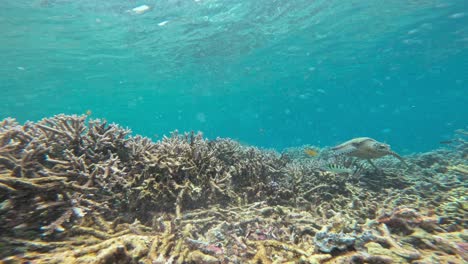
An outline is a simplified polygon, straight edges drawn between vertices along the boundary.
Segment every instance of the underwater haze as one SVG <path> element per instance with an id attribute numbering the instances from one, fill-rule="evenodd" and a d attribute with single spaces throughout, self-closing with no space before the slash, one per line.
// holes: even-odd
<path id="1" fill-rule="evenodd" d="M 113 1 L 75 0 L 3 0 L 0 9 L 0 118 L 13 117 L 22 122 L 29 120 L 35 121 L 58 114 L 84 114 L 90 110 L 93 118 L 102 118 L 130 128 L 133 132 L 157 139 L 173 130 L 186 131 L 202 131 L 207 138 L 228 137 L 255 146 L 278 149 L 306 144 L 330 146 L 354 137 L 367 136 L 390 144 L 401 153 L 425 151 L 438 147 L 439 142 L 451 137 L 454 130 L 468 127 L 468 4 L 466 0 L 426 0 L 414 1 L 352 0 L 348 1 L 198 0 Z M 148 10 L 132 10 L 147 4 Z"/>

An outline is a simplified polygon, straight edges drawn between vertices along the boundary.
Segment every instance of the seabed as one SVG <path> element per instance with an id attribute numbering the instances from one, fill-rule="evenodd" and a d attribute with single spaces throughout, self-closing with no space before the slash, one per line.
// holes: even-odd
<path id="1" fill-rule="evenodd" d="M 0 259 L 6 263 L 272 263 L 468 263 L 467 200 L 468 156 L 467 131 L 458 131 L 449 146 L 431 152 L 404 157 L 408 168 L 390 156 L 376 160 L 377 170 L 358 160 L 334 155 L 330 149 L 322 149 L 317 157 L 308 156 L 301 148 L 292 148 L 280 153 L 243 145 L 231 139 L 206 140 L 200 133 L 174 133 L 157 142 L 143 137 L 130 135 L 130 131 L 98 119 L 90 120 L 88 116 L 59 115 L 34 123 L 19 124 L 13 119 L 5 119 L 0 124 Z M 326 168 L 346 168 L 338 172 Z"/>

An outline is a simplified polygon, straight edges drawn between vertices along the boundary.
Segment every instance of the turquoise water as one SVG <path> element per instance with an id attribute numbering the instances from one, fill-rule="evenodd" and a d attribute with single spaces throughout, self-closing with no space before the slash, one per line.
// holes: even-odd
<path id="1" fill-rule="evenodd" d="M 0 9 L 0 97 L 0 118 L 15 117 L 20 121 L 37 120 L 60 113 L 82 114 L 91 109 L 93 118 L 103 118 L 130 128 L 135 132 L 157 139 L 175 129 L 180 131 L 201 130 L 208 137 L 230 137 L 245 143 L 278 149 L 305 144 L 332 145 L 356 136 L 369 136 L 388 143 L 400 153 L 430 150 L 439 146 L 439 141 L 449 138 L 456 129 L 468 127 L 468 4 L 466 0 L 452 1 L 368 1 L 333 1 L 199 0 L 121 1 L 69 0 L 3 0 Z M 135 14 L 129 10 L 144 4 L 152 8 L 143 14 Z"/>

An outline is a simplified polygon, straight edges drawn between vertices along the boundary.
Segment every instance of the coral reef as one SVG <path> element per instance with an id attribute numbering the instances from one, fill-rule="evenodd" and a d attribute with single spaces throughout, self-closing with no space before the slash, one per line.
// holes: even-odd
<path id="1" fill-rule="evenodd" d="M 468 259 L 467 209 L 466 134 L 459 132 L 451 144 L 433 152 L 404 157 L 409 167 L 403 167 L 396 160 L 384 157 L 375 161 L 380 170 L 376 170 L 353 158 L 337 156 L 329 148 L 322 149 L 317 156 L 306 156 L 302 148 L 292 148 L 280 153 L 242 145 L 230 139 L 205 140 L 201 133 L 173 133 L 157 142 L 138 136 L 131 136 L 129 130 L 101 120 L 87 120 L 87 116 L 58 115 L 38 122 L 21 125 L 11 118 L 0 122 L 0 258 L 6 263 L 32 262 L 37 263 L 465 263 Z"/>

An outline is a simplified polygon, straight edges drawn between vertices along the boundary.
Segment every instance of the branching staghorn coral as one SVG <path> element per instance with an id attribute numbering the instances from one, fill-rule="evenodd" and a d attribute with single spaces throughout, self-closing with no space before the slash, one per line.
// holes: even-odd
<path id="1" fill-rule="evenodd" d="M 262 152 L 256 148 L 243 146 L 229 139 L 217 139 L 211 142 L 203 138 L 201 134 L 189 133 L 182 135 L 175 132 L 169 137 L 165 137 L 152 148 L 146 151 L 141 158 L 144 162 L 144 166 L 141 171 L 135 172 L 135 176 L 130 184 L 129 197 L 129 205 L 131 210 L 149 211 L 146 209 L 150 207 L 152 211 L 172 211 L 177 208 L 190 209 L 202 207 L 212 204 L 240 204 L 257 200 L 268 195 L 273 190 L 269 184 L 275 176 L 279 175 L 279 168 L 282 163 L 279 156 L 271 152 Z"/>
<path id="2" fill-rule="evenodd" d="M 86 116 L 71 116 L 59 115 L 49 119 L 44 119 L 36 123 L 27 123 L 22 127 L 9 120 L 3 121 L 0 136 L 1 147 L 0 156 L 0 185 L 8 191 L 0 196 L 4 204 L 8 204 L 17 210 L 1 210 L 0 224 L 2 233 L 19 232 L 24 233 L 37 232 L 41 230 L 43 235 L 49 235 L 65 231 L 64 225 L 69 225 L 78 220 L 89 211 L 104 211 L 110 213 L 109 201 L 111 197 L 111 191 L 121 188 L 125 185 L 124 172 L 125 168 L 116 156 L 120 147 L 125 145 L 128 130 L 124 130 L 115 125 L 107 126 L 105 122 L 97 120 L 90 122 L 88 129 L 85 123 Z"/>
<path id="3" fill-rule="evenodd" d="M 391 231 L 386 225 L 375 220 L 355 226 L 353 230 L 345 234 L 342 229 L 348 220 L 341 220 L 337 217 L 328 225 L 320 227 L 317 223 L 317 217 L 314 213 L 283 206 L 270 206 L 265 203 L 256 203 L 242 206 L 222 208 L 199 209 L 181 214 L 182 218 L 178 220 L 174 214 L 161 213 L 155 214 L 151 226 L 143 225 L 137 221 L 130 224 L 107 221 L 97 214 L 84 216 L 82 222 L 71 229 L 71 236 L 59 242 L 46 243 L 21 239 L 10 240 L 17 248 L 21 248 L 26 252 L 18 257 L 11 256 L 5 260 L 16 260 L 53 263 L 84 263 L 92 259 L 94 263 L 106 263 L 118 260 L 129 262 L 154 263 L 191 263 L 195 262 L 212 263 L 265 263 L 284 262 L 326 263 L 333 259 L 365 259 L 387 263 L 404 263 L 430 257 L 428 247 L 441 253 L 439 260 L 450 256 L 454 263 L 463 263 L 462 239 L 447 240 L 449 233 L 443 233 L 420 231 L 423 221 L 414 224 L 414 232 L 407 235 L 399 236 Z M 416 218 L 425 216 L 413 211 Z M 355 252 L 350 255 L 343 255 L 348 252 Z"/>
<path id="4" fill-rule="evenodd" d="M 127 130 L 101 120 L 87 120 L 85 116 L 60 116 L 20 125 L 10 118 L 0 122 L 0 248 L 5 261 L 32 261 L 40 263 L 124 262 L 163 263 L 173 262 L 182 263 L 326 263 L 330 261 L 385 263 L 404 263 L 412 261 L 463 261 L 466 238 L 461 231 L 466 228 L 466 176 L 449 167 L 465 162 L 456 147 L 425 157 L 416 155 L 406 159 L 411 165 L 409 169 L 398 168 L 391 160 L 381 159 L 385 171 L 379 172 L 361 166 L 352 159 L 328 156 L 325 148 L 318 157 L 298 159 L 293 156 L 242 145 L 230 139 L 207 140 L 199 133 L 174 133 L 158 142 L 140 136 L 132 137 Z"/>

